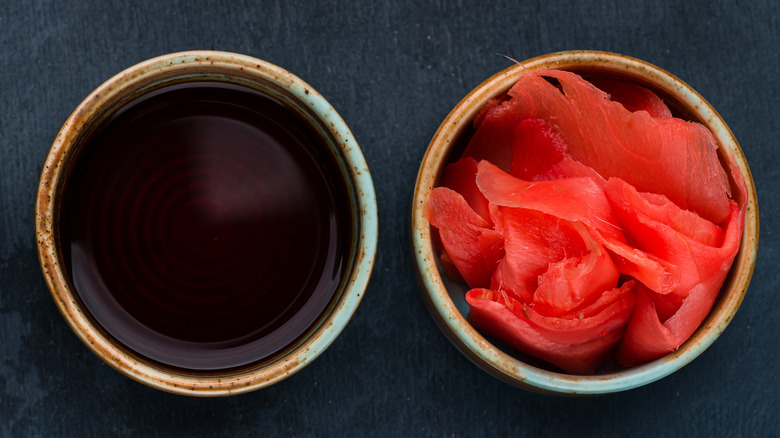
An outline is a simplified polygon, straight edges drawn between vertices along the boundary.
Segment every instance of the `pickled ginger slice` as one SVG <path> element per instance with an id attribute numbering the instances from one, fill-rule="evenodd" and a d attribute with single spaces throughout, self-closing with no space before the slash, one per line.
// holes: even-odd
<path id="1" fill-rule="evenodd" d="M 509 173 L 518 178 L 530 181 L 536 180 L 540 174 L 544 174 L 565 157 L 566 146 L 563 137 L 547 122 L 541 119 L 524 119 L 519 122 L 515 128 L 512 146 L 512 156 Z"/>
<path id="2" fill-rule="evenodd" d="M 470 157 L 478 161 L 486 160 L 509 172 L 512 158 L 512 147 L 514 140 L 514 129 L 522 117 L 512 111 L 511 106 L 505 105 L 508 95 L 503 95 L 489 101 L 483 108 L 477 116 L 474 123 L 475 131 L 461 157 Z"/>
<path id="3" fill-rule="evenodd" d="M 637 292 L 637 303 L 633 315 L 626 328 L 625 333 L 617 351 L 617 359 L 623 365 L 629 367 L 641 364 L 661 357 L 676 350 L 683 343 L 688 340 L 708 314 L 718 296 L 720 279 L 713 277 L 694 288 L 683 300 L 679 308 L 673 315 L 663 322 L 659 319 L 655 304 L 650 296 L 654 292 L 644 289 L 639 285 Z"/>
<path id="4" fill-rule="evenodd" d="M 440 187 L 433 190 L 425 206 L 425 216 L 429 223 L 434 227 L 438 229 L 440 238 L 449 258 L 468 285 L 472 287 L 487 287 L 490 283 L 490 279 L 499 261 L 503 256 L 503 236 L 491 228 L 490 224 L 473 210 L 462 196 L 453 190 L 444 187 Z"/>
<path id="5" fill-rule="evenodd" d="M 633 282 L 627 282 L 621 287 L 601 295 L 604 299 L 593 305 L 588 314 L 577 313 L 561 318 L 540 316 L 527 306 L 504 293 L 487 289 L 473 289 L 467 293 L 466 298 L 470 305 L 468 320 L 483 332 L 521 351 L 551 363 L 569 374 L 592 374 L 609 357 L 610 351 L 620 339 L 634 307 Z"/>
<path id="6" fill-rule="evenodd" d="M 621 179 L 615 178 L 609 180 L 605 190 L 619 224 L 630 245 L 640 251 L 650 254 L 679 269 L 679 282 L 672 290 L 655 290 L 662 294 L 673 293 L 684 296 L 695 287 L 717 274 L 724 274 L 728 270 L 739 248 L 742 225 L 740 209 L 735 202 L 730 200 L 730 212 L 725 233 L 720 227 L 680 209 L 664 197 L 647 196 Z"/>
<path id="7" fill-rule="evenodd" d="M 544 181 L 531 182 L 516 178 L 486 161 L 478 163 L 476 183 L 478 188 L 491 204 L 507 207 L 532 209 L 569 221 L 581 221 L 589 227 L 598 230 L 602 235 L 621 240 L 622 236 L 609 203 L 602 189 L 591 177 L 578 177 Z"/>
<path id="8" fill-rule="evenodd" d="M 445 169 L 438 186 L 450 188 L 462 195 L 472 209 L 484 219 L 492 224 L 492 219 L 490 218 L 489 205 L 488 201 L 476 185 L 476 177 L 478 168 L 477 161 L 471 157 L 464 157 L 457 161 L 448 165 Z"/>
<path id="9" fill-rule="evenodd" d="M 564 138 L 568 155 L 593 169 L 605 178 L 619 177 L 641 191 L 664 195 L 681 208 L 693 211 L 713 223 L 720 224 L 728 218 L 730 189 L 727 176 L 718 159 L 716 139 L 703 125 L 684 121 L 677 118 L 654 118 L 645 111 L 630 112 L 621 104 L 610 100 L 608 95 L 577 75 L 570 72 L 555 70 L 545 70 L 524 74 L 509 91 L 510 99 L 498 105 L 504 111 L 511 112 L 517 121 L 527 118 L 542 118 L 549 122 Z M 554 78 L 560 85 L 560 89 L 548 81 L 546 77 Z"/>
<path id="10" fill-rule="evenodd" d="M 646 88 L 636 84 L 613 79 L 589 79 L 589 82 L 609 95 L 611 100 L 620 103 L 628 110 L 632 112 L 639 111 L 647 111 L 653 118 L 659 118 L 672 117 L 672 113 L 666 104 L 654 93 Z"/>
<path id="11" fill-rule="evenodd" d="M 535 292 L 531 306 L 535 313 L 546 316 L 562 316 L 576 311 L 582 316 L 581 309 L 600 299 L 604 292 L 612 289 L 617 286 L 620 274 L 609 254 L 591 235 L 585 226 L 578 222 L 572 222 L 573 227 L 580 233 L 587 250 L 582 256 L 568 257 L 557 263 L 550 263 L 547 270 L 539 277 L 538 286 Z"/>
<path id="12" fill-rule="evenodd" d="M 698 241 L 664 224 L 653 222 L 652 218 L 646 215 L 647 210 L 641 207 L 631 212 L 627 203 L 616 206 L 618 219 L 623 225 L 628 238 L 635 241 L 641 248 L 676 265 L 680 270 L 680 287 L 661 295 L 649 290 L 641 291 L 636 309 L 618 351 L 618 359 L 623 365 L 632 366 L 655 359 L 675 350 L 693 334 L 706 317 L 718 295 L 738 250 L 743 226 L 745 209 L 731 200 L 730 212 L 721 241 L 713 246 Z M 616 193 L 620 195 L 628 193 L 623 199 L 641 203 L 641 199 L 634 196 L 631 188 Z M 742 197 L 746 189 L 741 175 L 734 175 L 735 181 Z M 606 191 L 611 198 L 617 195 L 611 191 Z"/>
<path id="13" fill-rule="evenodd" d="M 530 303 L 539 283 L 539 276 L 548 270 L 550 263 L 557 263 L 569 257 L 578 257 L 586 252 L 587 248 L 577 229 L 568 221 L 538 211 L 527 209 L 502 207 L 503 231 L 505 256 L 500 262 L 494 277 L 492 287 L 505 291 L 521 302 Z"/>

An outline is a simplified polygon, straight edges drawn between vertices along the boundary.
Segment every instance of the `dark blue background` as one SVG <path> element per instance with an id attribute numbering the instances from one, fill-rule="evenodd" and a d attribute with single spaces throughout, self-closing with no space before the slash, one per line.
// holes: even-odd
<path id="1" fill-rule="evenodd" d="M 647 1 L 626 2 L 510 1 L 340 1 L 336 2 L 191 0 L 187 1 L 5 1 L 0 4 L 0 373 L 0 436 L 362 436 L 373 435 L 398 436 L 778 436 L 780 418 L 778 252 L 777 148 L 780 56 L 780 13 L 777 2 Z M 599 49 L 631 55 L 663 67 L 694 87 L 717 108 L 740 142 L 750 164 L 758 191 L 761 227 L 758 263 L 748 295 L 727 331 L 703 355 L 677 373 L 651 385 L 620 394 L 578 399 L 542 396 L 508 386 L 478 369 L 449 344 L 425 311 L 413 278 L 407 239 L 410 197 L 420 160 L 440 121 L 467 92 L 491 75 L 511 64 L 502 54 L 519 60 L 565 49 Z M 330 349 L 303 371 L 270 388 L 231 398 L 193 399 L 152 390 L 121 375 L 95 357 L 68 328 L 49 295 L 38 266 L 33 228 L 33 206 L 39 171 L 56 132 L 79 101 L 104 80 L 132 64 L 160 54 L 189 49 L 217 49 L 250 54 L 289 69 L 324 94 L 352 128 L 372 171 L 379 203 L 380 247 L 371 284 L 354 318 Z"/>

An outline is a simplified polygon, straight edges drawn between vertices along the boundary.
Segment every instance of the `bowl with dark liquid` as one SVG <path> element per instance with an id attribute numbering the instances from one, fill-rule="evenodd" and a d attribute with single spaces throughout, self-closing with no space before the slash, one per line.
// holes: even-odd
<path id="1" fill-rule="evenodd" d="M 36 229 L 40 262 L 50 291 L 69 325 L 93 352 L 119 371 L 147 385 L 171 392 L 201 396 L 226 395 L 262 388 L 283 379 L 312 361 L 332 343 L 354 313 L 366 289 L 376 253 L 377 224 L 375 191 L 366 162 L 346 123 L 317 91 L 289 72 L 256 58 L 226 52 L 198 51 L 168 54 L 133 66 L 103 83 L 80 104 L 63 126 L 51 148 L 40 179 L 36 209 Z"/>

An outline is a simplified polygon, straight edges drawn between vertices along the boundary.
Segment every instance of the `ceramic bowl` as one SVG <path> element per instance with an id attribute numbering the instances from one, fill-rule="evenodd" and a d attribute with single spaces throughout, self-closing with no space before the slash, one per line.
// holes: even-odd
<path id="1" fill-rule="evenodd" d="M 473 362 L 491 374 L 511 384 L 535 391 L 558 394 L 600 394 L 626 390 L 647 384 L 674 372 L 698 356 L 716 340 L 734 316 L 746 293 L 755 263 L 758 240 L 758 213 L 755 189 L 745 156 L 729 128 L 710 104 L 689 86 L 669 73 L 651 64 L 622 55 L 593 51 L 569 51 L 545 55 L 522 62 L 492 76 L 463 98 L 444 120 L 431 141 L 421 164 L 414 191 L 411 222 L 412 240 L 418 278 L 425 304 L 439 327 L 455 346 Z M 535 361 L 510 350 L 493 344 L 471 325 L 466 318 L 469 307 L 465 300 L 466 284 L 450 281 L 441 269 L 432 247 L 430 227 L 424 217 L 424 205 L 444 168 L 453 158 L 453 152 L 469 133 L 474 118 L 487 101 L 505 92 L 525 73 L 540 69 L 559 69 L 592 76 L 616 78 L 635 82 L 656 92 L 679 117 L 703 123 L 714 133 L 720 146 L 718 153 L 726 165 L 736 164 L 745 176 L 749 196 L 741 245 L 730 273 L 711 312 L 691 338 L 678 349 L 664 357 L 642 365 L 605 374 L 591 375 L 573 375 L 552 371 Z"/>
<path id="2" fill-rule="evenodd" d="M 377 241 L 377 207 L 372 179 L 360 148 L 346 124 L 328 102 L 309 85 L 288 71 L 264 61 L 239 54 L 211 51 L 194 51 L 170 54 L 151 59 L 124 70 L 101 85 L 84 99 L 64 124 L 53 143 L 44 165 L 38 189 L 35 215 L 37 246 L 43 273 L 50 292 L 66 321 L 84 343 L 105 362 L 126 375 L 149 386 L 174 393 L 199 396 L 220 396 L 245 392 L 267 386 L 286 378 L 310 363 L 332 343 L 343 329 L 355 311 L 366 289 L 375 258 Z M 58 234 L 58 214 L 64 177 L 68 164 L 78 149 L 80 136 L 109 113 L 135 97 L 164 85 L 192 80 L 210 80 L 239 84 L 253 88 L 281 100 L 309 119 L 323 134 L 342 167 L 342 171 L 352 191 L 348 196 L 352 205 L 355 234 L 350 261 L 352 266 L 344 282 L 325 311 L 308 331 L 283 351 L 259 362 L 222 372 L 218 371 L 206 373 L 176 371 L 151 362 L 131 352 L 101 330 L 79 299 L 72 286 L 64 267 Z"/>

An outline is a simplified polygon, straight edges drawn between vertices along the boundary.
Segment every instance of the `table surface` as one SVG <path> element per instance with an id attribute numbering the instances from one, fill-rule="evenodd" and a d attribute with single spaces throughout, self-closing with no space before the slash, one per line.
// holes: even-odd
<path id="1" fill-rule="evenodd" d="M 221 0 L 110 2 L 100 1 L 5 1 L 0 8 L 0 285 L 0 436 L 367 436 L 578 436 L 778 436 L 779 430 L 780 295 L 772 285 L 778 282 L 778 195 L 769 189 L 778 176 L 778 121 L 780 50 L 777 2 L 628 2 L 502 1 L 339 1 L 333 2 Z M 653 63 L 684 79 L 710 101 L 730 126 L 746 154 L 758 189 L 761 229 L 758 261 L 747 297 L 729 328 L 702 356 L 669 377 L 632 391 L 592 398 L 563 398 L 535 394 L 506 385 L 473 365 L 447 341 L 423 307 L 408 254 L 408 222 L 411 194 L 420 161 L 432 135 L 451 108 L 479 82 L 512 63 L 504 55 L 518 60 L 567 49 L 595 49 L 624 53 Z M 285 381 L 259 391 L 229 398 L 197 399 L 163 393 L 126 378 L 99 360 L 71 332 L 50 298 L 38 266 L 33 228 L 33 204 L 40 169 L 54 136 L 73 108 L 97 85 L 128 66 L 159 54 L 190 49 L 216 49 L 243 53 L 270 61 L 297 74 L 328 98 L 351 127 L 371 169 L 377 192 L 380 222 L 379 249 L 371 283 L 356 314 L 336 342 L 312 364 Z"/>

